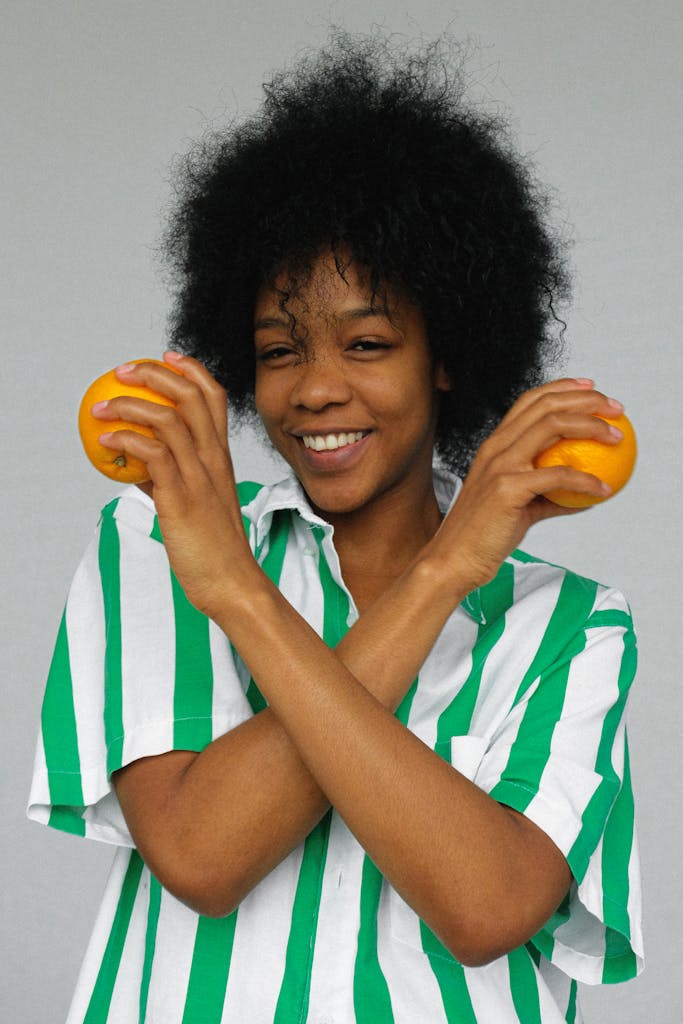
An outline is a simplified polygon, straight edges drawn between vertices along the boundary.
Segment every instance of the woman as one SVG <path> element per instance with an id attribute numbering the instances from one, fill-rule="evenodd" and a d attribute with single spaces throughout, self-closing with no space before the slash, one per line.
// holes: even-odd
<path id="1" fill-rule="evenodd" d="M 30 811 L 38 820 L 121 845 L 68 1022 L 190 1022 L 577 1021 L 576 981 L 617 981 L 634 975 L 640 952 L 637 869 L 624 732 L 624 706 L 636 659 L 628 608 L 620 594 L 516 550 L 532 523 L 564 512 L 542 496 L 559 485 L 603 498 L 610 490 L 596 478 L 564 467 L 536 470 L 533 457 L 560 437 L 591 437 L 612 445 L 621 435 L 597 416 L 622 410 L 584 378 L 539 383 L 556 321 L 553 304 L 567 289 L 558 246 L 542 222 L 543 202 L 497 124 L 467 110 L 456 80 L 443 75 L 438 46 L 401 64 L 379 45 L 339 38 L 333 48 L 269 84 L 261 115 L 216 140 L 188 165 L 183 196 L 167 242 L 180 282 L 170 369 L 149 364 L 120 366 L 118 376 L 169 395 L 176 409 L 122 397 L 96 408 L 106 445 L 145 460 L 152 480 L 108 505 L 72 587 L 48 682 Z M 228 452 L 225 390 L 238 411 L 253 407 L 292 474 L 276 486 L 235 485 Z M 107 421 L 121 418 L 154 427 L 155 440 L 130 431 L 107 432 Z M 464 482 L 432 464 L 435 449 L 450 468 L 469 469 Z"/>

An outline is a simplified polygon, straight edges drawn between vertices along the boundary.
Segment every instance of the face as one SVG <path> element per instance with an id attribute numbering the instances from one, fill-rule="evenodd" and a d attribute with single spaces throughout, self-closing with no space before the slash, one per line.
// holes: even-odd
<path id="1" fill-rule="evenodd" d="M 371 292 L 363 276 L 351 264 L 342 279 L 331 257 L 320 259 L 307 286 L 287 306 L 297 321 L 294 335 L 287 314 L 280 309 L 278 295 L 264 288 L 258 295 L 255 308 L 256 406 L 272 443 L 290 465 L 315 508 L 330 517 L 352 513 L 431 485 L 431 468 L 439 392 L 450 386 L 444 371 L 433 367 L 421 312 L 399 296 L 388 295 L 389 313 L 371 302 Z"/>

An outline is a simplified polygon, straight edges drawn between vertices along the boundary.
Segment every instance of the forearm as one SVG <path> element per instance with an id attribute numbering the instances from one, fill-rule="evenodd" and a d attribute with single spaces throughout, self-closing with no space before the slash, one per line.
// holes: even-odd
<path id="1" fill-rule="evenodd" d="M 206 747 L 201 753 L 177 752 L 133 763 L 115 776 L 117 792 L 136 843 L 152 869 L 171 891 L 206 914 L 226 914 L 310 832 L 330 804 L 273 710 L 267 708 Z M 255 567 L 240 578 L 239 593 L 264 595 L 264 584 L 271 598 L 303 632 L 310 647 L 308 657 L 314 665 L 319 654 L 324 651 L 334 672 L 351 672 L 388 711 L 396 710 L 460 594 L 453 585 L 437 588 L 435 575 L 421 564 L 410 570 L 361 617 L 332 654 Z M 283 664 L 290 662 L 289 650 L 283 655 Z"/>
<path id="2" fill-rule="evenodd" d="M 230 613 L 233 642 L 244 649 L 249 667 L 312 775 L 381 871 L 450 948 L 465 962 L 481 962 L 528 939 L 540 926 L 561 899 L 570 877 L 558 850 L 517 815 L 505 809 L 454 770 L 399 723 L 387 710 L 339 661 L 277 594 L 263 593 L 257 607 Z M 551 886 L 537 884 L 547 870 L 555 880 Z"/>

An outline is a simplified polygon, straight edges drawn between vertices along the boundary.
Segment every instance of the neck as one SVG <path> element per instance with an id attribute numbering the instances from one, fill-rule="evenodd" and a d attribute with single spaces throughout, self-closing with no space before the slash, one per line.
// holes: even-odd
<path id="1" fill-rule="evenodd" d="M 319 513 L 335 527 L 335 545 L 344 577 L 348 582 L 353 578 L 370 577 L 387 580 L 386 585 L 400 575 L 439 528 L 442 518 L 434 492 L 430 466 L 429 474 L 418 488 L 412 480 L 410 487 L 389 492 L 376 498 L 372 503 L 350 513 L 339 514 Z"/>

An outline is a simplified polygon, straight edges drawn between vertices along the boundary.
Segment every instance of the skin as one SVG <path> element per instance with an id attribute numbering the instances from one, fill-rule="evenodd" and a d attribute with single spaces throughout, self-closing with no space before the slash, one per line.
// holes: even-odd
<path id="1" fill-rule="evenodd" d="M 149 867 L 169 890 L 202 914 L 225 915 L 309 833 L 331 803 L 385 876 L 463 964 L 482 965 L 527 941 L 556 909 L 572 880 L 565 859 L 549 838 L 523 816 L 499 804 L 430 750 L 392 716 L 452 611 L 471 590 L 489 581 L 532 524 L 551 515 L 574 514 L 543 499 L 543 493 L 561 486 L 604 497 L 609 491 L 596 478 L 565 467 L 534 469 L 533 457 L 561 437 L 589 437 L 616 444 L 620 437 L 596 413 L 615 415 L 622 407 L 581 378 L 556 381 L 523 395 L 478 453 L 455 506 L 442 521 L 433 493 L 430 468 L 438 397 L 450 384 L 442 369 L 433 366 L 420 312 L 392 295 L 391 316 L 357 313 L 370 305 L 363 275 L 350 268 L 344 282 L 323 257 L 296 311 L 300 337 L 292 338 L 274 297 L 262 291 L 256 304 L 257 404 L 270 438 L 296 471 L 314 506 L 333 523 L 342 572 L 362 615 L 334 651 L 329 649 L 262 573 L 247 548 L 227 445 L 226 395 L 198 362 L 169 352 L 164 358 L 182 377 L 148 363 L 117 370 L 122 380 L 146 384 L 174 399 L 175 409 L 123 397 L 95 411 L 102 420 L 121 418 L 153 427 L 155 440 L 127 431 L 102 435 L 102 443 L 144 459 L 169 559 L 189 599 L 231 637 L 270 706 L 198 753 L 184 750 L 138 760 L 115 773 L 114 785 L 131 832 Z M 298 435 L 346 429 L 370 431 L 348 460 L 307 457 Z"/>

